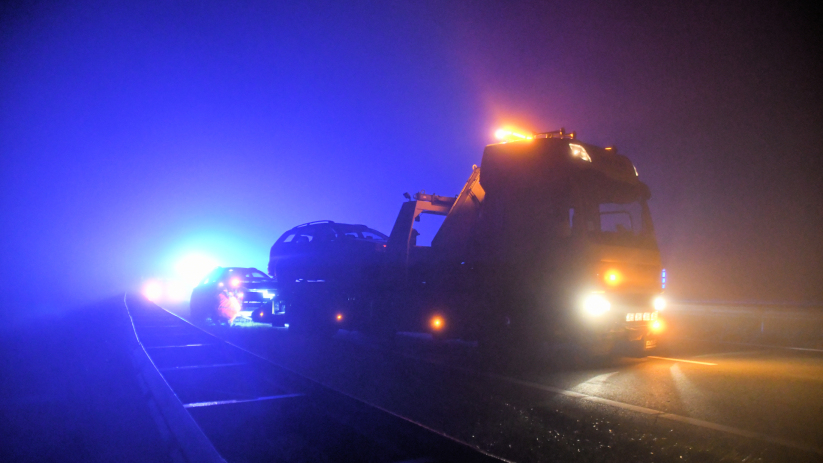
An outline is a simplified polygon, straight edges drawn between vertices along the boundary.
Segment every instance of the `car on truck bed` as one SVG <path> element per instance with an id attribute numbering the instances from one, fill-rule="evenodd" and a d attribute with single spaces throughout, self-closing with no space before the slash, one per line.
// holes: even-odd
<path id="1" fill-rule="evenodd" d="M 384 250 L 388 239 L 386 235 L 364 225 L 338 223 L 328 220 L 300 224 L 284 233 L 271 248 L 268 269 L 268 273 L 280 283 L 288 285 L 296 280 L 332 281 L 350 277 L 350 268 L 373 261 L 378 253 Z"/>
<path id="2" fill-rule="evenodd" d="M 334 330 L 343 325 L 343 316 L 339 310 L 349 301 L 360 298 L 364 287 L 377 278 L 376 271 L 386 247 L 388 236 L 366 225 L 339 223 L 327 219 L 298 225 L 281 235 L 271 248 L 268 272 L 277 282 L 290 330 L 298 331 L 317 328 L 323 331 Z M 321 323 L 330 319 L 332 323 Z M 306 310 L 309 305 L 314 310 Z"/>

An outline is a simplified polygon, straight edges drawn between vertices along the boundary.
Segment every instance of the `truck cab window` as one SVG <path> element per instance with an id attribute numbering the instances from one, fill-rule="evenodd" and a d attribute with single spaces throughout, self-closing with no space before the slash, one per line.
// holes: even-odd
<path id="1" fill-rule="evenodd" d="M 626 233 L 639 234 L 642 230 L 642 218 L 641 220 L 642 209 L 639 201 L 627 204 L 623 204 L 607 203 L 599 205 L 600 227 L 601 232 L 610 233 Z"/>

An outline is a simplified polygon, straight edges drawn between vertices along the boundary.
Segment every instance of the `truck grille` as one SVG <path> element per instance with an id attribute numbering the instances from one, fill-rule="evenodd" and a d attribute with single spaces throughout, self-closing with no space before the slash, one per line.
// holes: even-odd
<path id="1" fill-rule="evenodd" d="M 649 321 L 657 320 L 658 316 L 658 311 L 652 312 L 642 312 L 628 313 L 625 318 L 626 322 Z"/>

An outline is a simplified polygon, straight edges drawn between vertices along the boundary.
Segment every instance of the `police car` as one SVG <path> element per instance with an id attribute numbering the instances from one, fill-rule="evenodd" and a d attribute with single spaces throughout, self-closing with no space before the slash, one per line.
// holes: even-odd
<path id="1" fill-rule="evenodd" d="M 210 320 L 214 322 L 231 322 L 240 314 L 250 316 L 256 321 L 269 321 L 281 311 L 276 299 L 276 282 L 263 272 L 255 268 L 235 267 L 218 267 L 196 286 L 192 292 L 190 304 L 190 314 L 193 321 L 204 322 Z"/>

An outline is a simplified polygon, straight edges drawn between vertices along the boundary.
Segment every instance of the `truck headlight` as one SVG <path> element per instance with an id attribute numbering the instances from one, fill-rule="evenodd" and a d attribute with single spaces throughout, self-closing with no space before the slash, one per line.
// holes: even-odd
<path id="1" fill-rule="evenodd" d="M 604 296 L 597 294 L 593 294 L 586 297 L 584 301 L 583 306 L 584 310 L 590 315 L 594 316 L 598 316 L 610 310 L 611 304 Z"/>
<path id="2" fill-rule="evenodd" d="M 663 311 L 666 307 L 667 303 L 665 299 L 661 296 L 657 296 L 653 301 L 653 306 L 655 310 L 659 311 Z"/>

